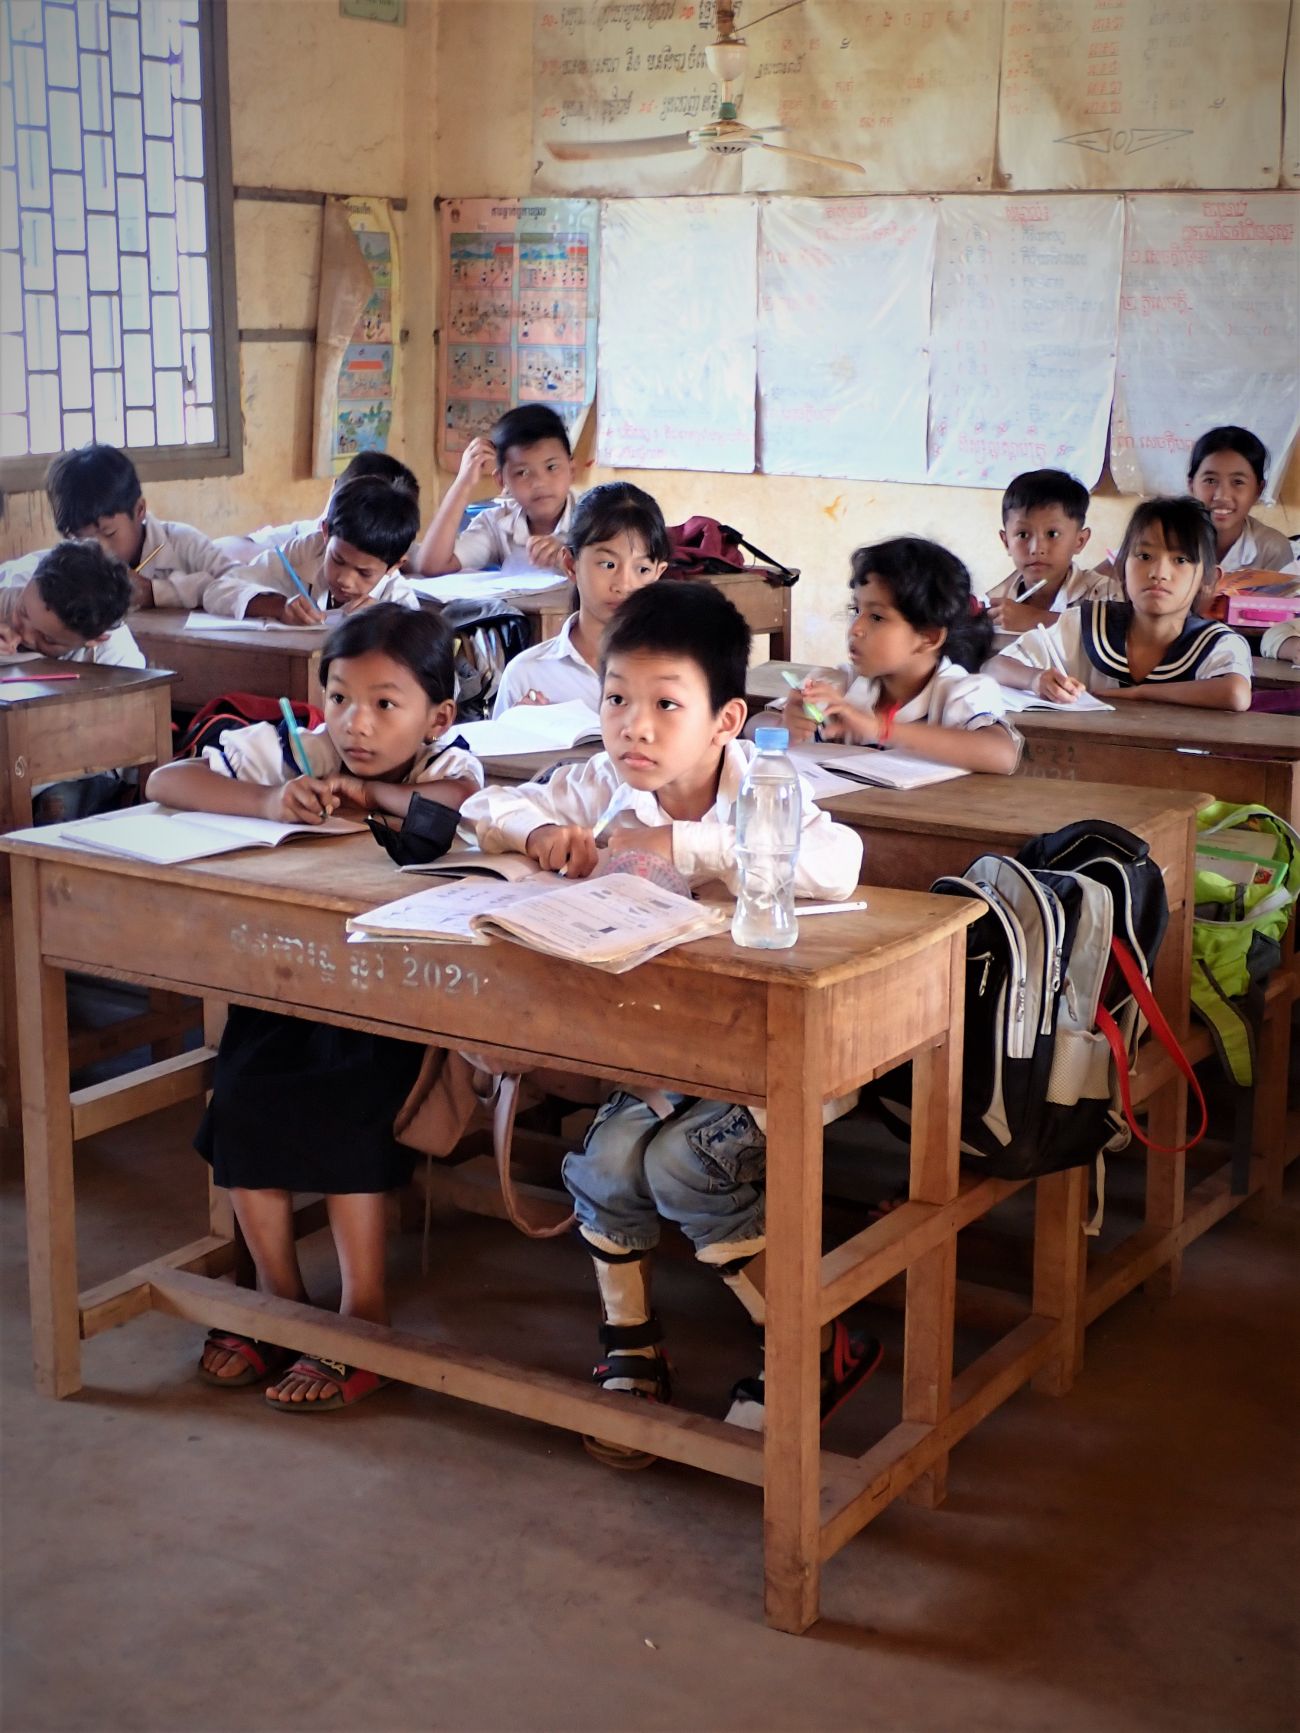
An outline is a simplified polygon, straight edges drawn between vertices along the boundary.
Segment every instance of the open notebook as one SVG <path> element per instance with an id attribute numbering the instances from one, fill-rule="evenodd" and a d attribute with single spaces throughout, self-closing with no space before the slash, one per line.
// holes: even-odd
<path id="1" fill-rule="evenodd" d="M 556 874 L 547 871 L 527 856 L 518 853 L 486 854 L 476 848 L 456 846 L 434 861 L 406 864 L 397 869 L 402 873 L 439 878 L 458 879 L 466 876 L 516 882 L 537 878 L 552 883 L 559 882 Z"/>
<path id="2" fill-rule="evenodd" d="M 288 631 L 327 631 L 336 621 L 335 617 L 312 623 L 287 622 L 258 617 L 230 618 L 193 610 L 186 616 L 183 631 L 200 633 L 223 633 L 233 631 L 266 632 Z"/>
<path id="3" fill-rule="evenodd" d="M 91 817 L 57 827 L 59 839 L 81 846 L 161 865 L 176 864 L 256 846 L 273 847 L 293 837 L 350 834 L 366 828 L 362 824 L 336 816 L 316 825 L 292 824 L 232 815 L 174 811 L 152 802 L 127 811 Z"/>
<path id="4" fill-rule="evenodd" d="M 730 920 L 730 910 L 696 903 L 630 874 L 615 873 L 574 883 L 558 882 L 549 875 L 511 883 L 480 879 L 431 888 L 352 918 L 347 924 L 350 933 L 374 939 L 415 939 L 480 944 L 502 937 L 543 953 L 615 973 L 623 972 L 683 942 L 725 930 Z"/>
<path id="5" fill-rule="evenodd" d="M 801 773 L 807 776 L 817 799 L 848 792 L 864 786 L 903 789 L 922 787 L 970 774 L 966 770 L 939 764 L 895 750 L 886 751 L 839 744 L 810 742 L 798 745 L 791 750 L 792 759 Z"/>
<path id="6" fill-rule="evenodd" d="M 1088 692 L 1081 693 L 1078 698 L 1070 702 L 1052 700 L 1041 697 L 1031 691 L 998 686 L 1007 712 L 1014 714 L 1031 711 L 1053 711 L 1076 714 L 1113 711 L 1114 706 Z"/>
<path id="7" fill-rule="evenodd" d="M 600 720 L 596 712 L 580 700 L 570 700 L 562 703 L 512 706 L 496 719 L 454 725 L 447 738 L 461 737 L 472 752 L 481 758 L 550 750 L 566 750 L 582 742 L 599 742 L 601 738 Z"/>

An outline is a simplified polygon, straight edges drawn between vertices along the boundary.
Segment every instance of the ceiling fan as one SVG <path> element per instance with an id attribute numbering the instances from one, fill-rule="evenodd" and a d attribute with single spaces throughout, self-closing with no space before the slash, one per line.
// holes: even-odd
<path id="1" fill-rule="evenodd" d="M 721 85 L 722 93 L 717 119 L 701 127 L 673 135 L 583 143 L 560 140 L 545 140 L 547 151 L 558 161 L 608 160 L 673 153 L 695 149 L 719 156 L 737 155 L 756 148 L 783 154 L 796 159 L 856 174 L 866 174 L 863 164 L 769 142 L 768 134 L 785 132 L 782 126 L 752 128 L 739 120 L 739 108 L 748 59 L 748 44 L 735 34 L 735 6 L 732 0 L 718 0 L 716 11 L 719 36 L 705 51 L 709 69 Z M 804 2 L 791 0 L 755 21 L 750 27 Z"/>

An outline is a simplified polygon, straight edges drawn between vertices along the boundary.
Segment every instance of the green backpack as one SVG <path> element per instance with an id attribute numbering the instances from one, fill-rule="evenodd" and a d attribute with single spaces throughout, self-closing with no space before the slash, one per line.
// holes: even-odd
<path id="1" fill-rule="evenodd" d="M 1245 1091 L 1252 1087 L 1255 1075 L 1255 1034 L 1262 1002 L 1262 985 L 1280 964 L 1282 941 L 1300 890 L 1300 834 L 1265 807 L 1215 802 L 1198 814 L 1198 855 L 1195 879 L 1191 997 L 1194 1011 L 1209 1025 L 1218 1053 L 1232 1082 Z M 1246 835 L 1258 836 L 1261 867 L 1253 882 L 1242 883 L 1240 859 Z M 1216 871 L 1216 851 L 1225 869 Z"/>

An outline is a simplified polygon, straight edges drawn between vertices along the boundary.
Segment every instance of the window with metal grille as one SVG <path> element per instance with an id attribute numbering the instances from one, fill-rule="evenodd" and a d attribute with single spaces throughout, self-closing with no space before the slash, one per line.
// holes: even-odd
<path id="1" fill-rule="evenodd" d="M 96 440 L 127 448 L 143 476 L 162 478 L 230 473 L 241 467 L 224 7 L 219 0 L 4 0 L 0 9 L 0 484 L 11 490 L 39 485 L 51 455 Z"/>

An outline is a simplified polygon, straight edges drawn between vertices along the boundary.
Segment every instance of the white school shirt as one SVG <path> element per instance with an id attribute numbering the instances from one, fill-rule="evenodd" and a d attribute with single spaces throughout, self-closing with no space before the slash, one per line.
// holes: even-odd
<path id="1" fill-rule="evenodd" d="M 529 690 L 535 689 L 551 703 L 579 700 L 599 712 L 602 693 L 601 676 L 581 655 L 572 642 L 572 632 L 578 618 L 576 613 L 569 617 L 555 637 L 528 647 L 506 665 L 493 707 L 494 718 L 523 700 Z"/>
<path id="2" fill-rule="evenodd" d="M 1295 560 L 1295 552 L 1288 538 L 1283 533 L 1249 515 L 1237 540 L 1217 561 L 1222 572 L 1227 574 L 1246 569 L 1253 569 L 1282 571 Z"/>
<path id="3" fill-rule="evenodd" d="M 996 682 L 986 674 L 967 670 L 947 657 L 941 657 L 932 678 L 917 696 L 897 710 L 894 721 L 967 729 L 975 729 L 991 725 L 1001 725 L 1014 734 L 1015 730 L 1007 719 L 1003 696 Z M 866 710 L 874 710 L 882 693 L 879 679 L 853 675 L 852 667 L 843 671 L 852 677 L 845 694 L 847 702 Z"/>
<path id="4" fill-rule="evenodd" d="M 479 847 L 488 853 L 523 853 L 530 832 L 547 823 L 593 826 L 623 784 L 609 755 L 603 751 L 584 763 L 561 765 L 546 782 L 534 782 L 515 787 L 489 787 L 471 797 L 462 808 L 462 820 L 473 824 Z M 720 879 L 734 895 L 739 883 L 733 812 L 741 781 L 756 748 L 748 741 L 732 741 L 725 747 L 716 801 L 700 821 L 671 821 L 651 791 L 628 791 L 623 809 L 649 827 L 671 824 L 673 866 L 694 885 Z M 795 875 L 796 896 L 839 901 L 849 897 L 857 884 L 863 844 L 859 835 L 816 806 L 809 785 L 802 779 L 802 833 Z"/>
<path id="5" fill-rule="evenodd" d="M 478 514 L 456 538 L 454 554 L 464 572 L 498 569 L 505 571 L 535 569 L 527 551 L 527 544 L 531 534 L 524 508 L 510 497 L 504 497 L 495 504 Z M 571 489 L 565 507 L 552 534 L 562 538 L 569 530 L 579 495 Z M 556 583 L 563 582 L 563 573 L 556 572 Z"/>
<path id="6" fill-rule="evenodd" d="M 247 580 L 244 568 L 202 532 L 189 525 L 162 520 L 149 513 L 144 520 L 145 537 L 135 570 L 150 582 L 156 608 L 203 608 L 215 612 L 232 610 L 214 606 L 215 601 Z"/>
<path id="7" fill-rule="evenodd" d="M 146 667 L 145 658 L 128 627 L 121 623 L 110 630 L 103 642 L 84 644 L 78 648 L 64 652 L 57 660 L 86 664 L 140 668 Z M 19 601 L 32 577 L 31 572 L 14 568 L 5 571 L 0 581 L 0 623 L 8 625 L 15 621 Z"/>
<path id="8" fill-rule="evenodd" d="M 218 746 L 205 748 L 203 758 L 210 771 L 247 783 L 268 787 L 282 785 L 300 774 L 287 751 L 278 725 L 265 722 L 226 732 Z M 478 759 L 461 745 L 441 749 L 436 744 L 422 746 L 403 782 L 414 785 L 446 780 L 470 780 L 481 790 L 484 778 Z M 323 725 L 315 729 L 301 731 L 305 754 L 313 776 L 321 778 L 347 771 L 345 764 Z"/>
<path id="9" fill-rule="evenodd" d="M 238 592 L 226 592 L 218 599 L 222 605 L 214 608 L 209 601 L 205 603 L 207 611 L 243 617 L 253 596 L 260 593 L 273 593 L 292 598 L 298 594 L 285 568 L 286 559 L 308 591 L 317 607 L 327 612 L 333 608 L 325 568 L 325 552 L 330 536 L 317 524 L 310 533 L 259 554 L 240 574 L 243 581 Z M 370 602 L 394 602 L 412 609 L 420 607 L 420 597 L 406 577 L 396 571 L 384 574 L 370 594 Z"/>
<path id="10" fill-rule="evenodd" d="M 1088 599 L 1123 599 L 1122 588 L 1110 572 L 1093 569 L 1084 569 L 1072 562 L 1063 582 L 1046 608 L 1053 613 L 1063 612 L 1066 608 Z M 1024 591 L 1032 587 L 1018 571 L 1014 571 L 986 594 L 984 601 L 1019 601 Z M 1039 596 L 1028 597 L 1027 605 L 1044 606 Z"/>
<path id="11" fill-rule="evenodd" d="M 1127 604 L 1100 601 L 1067 610 L 1049 625 L 1034 627 L 1000 654 L 1035 669 L 1061 669 L 1083 683 L 1089 692 L 1102 694 L 1132 682 L 1119 678 L 1119 672 L 1126 668 L 1125 632 L 1130 610 Z M 1252 677 L 1251 651 L 1243 637 L 1223 626 L 1190 615 L 1183 636 L 1171 646 L 1147 680 L 1203 680 L 1229 674 L 1239 674 L 1249 682 Z M 1106 647 L 1104 659 L 1118 671 L 1114 674 L 1103 671 L 1086 651 L 1085 638 L 1090 629 L 1099 634 Z M 1196 657 L 1207 633 L 1212 637 L 1205 659 L 1195 666 Z"/>
<path id="12" fill-rule="evenodd" d="M 1272 625 L 1264 634 L 1260 644 L 1260 656 L 1266 658 L 1277 658 L 1281 656 L 1283 645 L 1292 640 L 1300 640 L 1300 618 Z"/>

